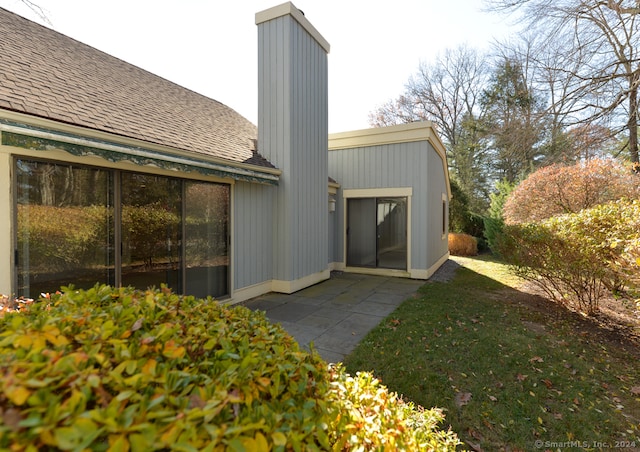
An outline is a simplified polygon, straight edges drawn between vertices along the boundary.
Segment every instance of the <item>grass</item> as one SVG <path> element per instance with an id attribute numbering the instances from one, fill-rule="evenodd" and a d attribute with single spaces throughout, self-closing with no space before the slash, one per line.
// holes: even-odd
<path id="1" fill-rule="evenodd" d="M 344 363 L 348 372 L 371 371 L 391 390 L 424 407 L 439 407 L 445 410 L 446 420 L 468 448 L 479 450 L 569 450 L 571 446 L 586 450 L 628 445 L 627 450 L 640 449 L 640 355 L 624 350 L 586 326 L 585 320 L 550 307 L 545 302 L 517 291 L 518 282 L 500 262 L 486 258 L 454 258 L 464 265 L 449 283 L 429 283 L 422 287 L 417 297 L 407 300 L 364 339 Z"/>

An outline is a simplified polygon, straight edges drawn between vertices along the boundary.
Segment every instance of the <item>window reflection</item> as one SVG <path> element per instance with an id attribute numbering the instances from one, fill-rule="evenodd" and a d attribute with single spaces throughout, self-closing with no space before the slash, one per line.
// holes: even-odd
<path id="1" fill-rule="evenodd" d="M 122 285 L 141 288 L 154 287 L 158 288 L 164 283 L 176 291 L 182 292 L 181 269 L 182 265 L 181 252 L 181 184 L 180 180 L 158 176 L 123 172 L 121 185 L 122 221 L 121 231 L 122 237 Z"/>
<path id="2" fill-rule="evenodd" d="M 78 288 L 92 287 L 96 282 L 114 284 L 112 176 L 109 171 L 49 163 L 18 160 L 16 173 L 17 221 L 17 263 L 18 295 L 37 297 L 42 292 L 49 292 L 71 283 Z"/>
<path id="3" fill-rule="evenodd" d="M 229 229 L 229 220 L 228 215 L 230 194 L 228 185 L 186 182 L 185 252 L 186 260 L 187 284 L 186 291 L 190 294 L 200 297 L 211 295 L 217 297 L 228 294 L 229 264 L 228 243 Z"/>
<path id="4" fill-rule="evenodd" d="M 37 297 L 42 292 L 51 292 L 72 283 L 76 288 L 90 288 L 97 283 L 118 284 L 144 289 L 165 284 L 175 291 L 203 297 L 209 296 L 222 297 L 229 294 L 229 239 L 230 185 L 198 182 L 147 174 L 130 173 L 47 162 L 16 160 L 16 240 L 17 296 Z M 119 199 L 115 199 L 115 183 L 119 180 Z M 114 246 L 116 237 L 121 240 Z"/>

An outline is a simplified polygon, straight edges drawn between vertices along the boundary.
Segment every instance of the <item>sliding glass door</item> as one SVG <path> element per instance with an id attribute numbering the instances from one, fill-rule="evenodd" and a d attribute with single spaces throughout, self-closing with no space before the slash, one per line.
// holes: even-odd
<path id="1" fill-rule="evenodd" d="M 200 297 L 210 296 L 218 297 L 229 293 L 229 232 L 230 192 L 229 185 L 192 182 L 187 182 L 185 193 L 186 204 L 185 227 L 185 261 L 187 288 L 188 293 Z"/>
<path id="2" fill-rule="evenodd" d="M 19 159 L 15 161 L 16 187 L 16 205 L 15 230 L 17 295 L 32 297 L 72 284 L 77 288 L 89 288 L 98 283 L 128 286 L 144 289 L 165 284 L 176 292 L 203 296 L 223 297 L 229 294 L 229 237 L 230 185 L 192 181 L 161 176 L 48 162 Z"/>
<path id="3" fill-rule="evenodd" d="M 35 298 L 43 292 L 51 292 L 70 284 L 78 288 L 90 288 L 97 282 L 115 284 L 113 177 L 111 171 L 44 162 L 17 160 L 16 165 L 16 252 L 17 294 Z"/>
<path id="4" fill-rule="evenodd" d="M 347 200 L 347 266 L 398 269 L 407 270 L 407 197 L 383 197 L 379 198 L 351 198 Z"/>
<path id="5" fill-rule="evenodd" d="M 153 286 L 159 288 L 161 284 L 165 284 L 178 292 L 182 292 L 182 255 L 181 248 L 182 230 L 182 204 L 181 181 L 177 179 L 137 173 L 121 173 L 121 218 L 122 254 L 121 277 L 122 285 L 145 288 Z"/>

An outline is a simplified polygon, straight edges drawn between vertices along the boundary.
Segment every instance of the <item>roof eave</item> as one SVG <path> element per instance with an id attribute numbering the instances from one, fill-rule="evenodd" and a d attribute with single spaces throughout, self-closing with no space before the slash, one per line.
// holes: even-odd
<path id="1" fill-rule="evenodd" d="M 135 156 L 142 158 L 158 159 L 180 165 L 184 165 L 205 171 L 217 171 L 228 173 L 229 177 L 239 179 L 257 179 L 266 183 L 277 184 L 282 173 L 279 169 L 239 162 L 206 155 L 168 146 L 153 143 L 74 125 L 12 111 L 0 109 L 0 129 L 6 132 L 30 136 L 41 139 L 55 141 L 76 146 L 83 146 L 121 154 L 125 156 Z"/>

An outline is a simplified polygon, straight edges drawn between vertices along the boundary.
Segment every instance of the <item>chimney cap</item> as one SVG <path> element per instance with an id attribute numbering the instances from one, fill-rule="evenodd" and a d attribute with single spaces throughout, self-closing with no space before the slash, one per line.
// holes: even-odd
<path id="1" fill-rule="evenodd" d="M 291 2 L 287 2 L 262 11 L 255 14 L 255 20 L 256 25 L 284 16 L 289 15 L 297 21 L 314 39 L 328 54 L 330 50 L 330 46 L 328 42 L 309 21 L 305 16 L 303 12 L 297 8 Z"/>

